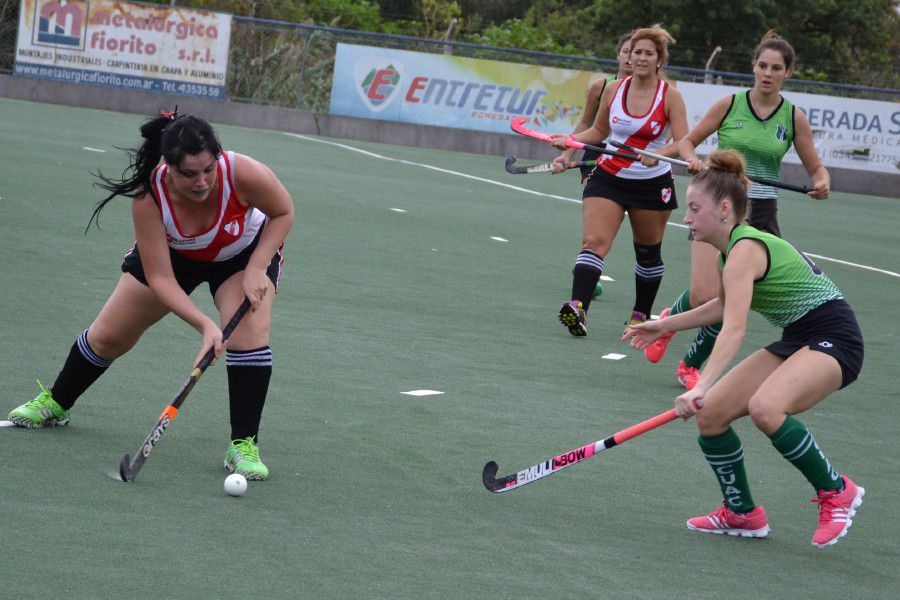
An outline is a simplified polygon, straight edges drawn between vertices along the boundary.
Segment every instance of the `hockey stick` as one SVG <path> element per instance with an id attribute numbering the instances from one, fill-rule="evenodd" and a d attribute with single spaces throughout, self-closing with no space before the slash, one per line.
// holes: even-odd
<path id="1" fill-rule="evenodd" d="M 615 446 L 670 422 L 677 418 L 675 408 L 661 414 L 622 430 L 607 438 L 581 447 L 559 455 L 551 459 L 504 477 L 497 479 L 498 465 L 495 461 L 488 462 L 483 468 L 482 479 L 485 486 L 489 491 L 499 493 L 513 490 L 553 474 L 568 466 L 581 462 L 602 451 Z"/>
<path id="2" fill-rule="evenodd" d="M 141 445 L 132 460 L 129 454 L 124 455 L 120 464 L 119 474 L 123 482 L 133 482 L 147 458 L 177 413 L 180 407 L 196 383 L 207 368 L 213 361 L 215 354 L 214 348 L 211 348 L 192 371 L 187 381 L 163 412 L 156 425 Z M 223 331 L 223 344 L 229 338 L 250 307 L 250 300 L 245 298 Z"/>
<path id="3" fill-rule="evenodd" d="M 506 158 L 505 167 L 508 173 L 515 174 L 528 174 L 549 173 L 553 172 L 556 164 L 552 162 L 529 165 L 516 165 L 517 158 L 511 155 Z M 592 167 L 596 165 L 597 160 L 590 160 L 586 161 L 572 161 L 564 164 L 565 170 L 587 166 Z M 623 157 L 624 158 L 633 159 L 634 157 L 626 154 L 604 149 L 603 154 Z"/>
<path id="4" fill-rule="evenodd" d="M 628 145 L 610 139 L 608 143 L 618 148 L 637 154 L 648 156 L 655 159 L 686 167 L 690 165 L 686 161 L 670 158 L 647 151 L 634 148 Z M 805 194 L 811 191 L 811 188 L 804 186 L 799 186 L 782 182 L 777 180 L 747 175 L 748 179 L 756 183 L 760 184 Z"/>
<path id="5" fill-rule="evenodd" d="M 644 150 L 634 148 L 626 144 L 621 143 L 614 140 L 609 140 L 608 143 L 616 147 L 630 152 L 673 164 L 688 167 L 689 163 L 685 161 L 660 155 Z"/>
<path id="6" fill-rule="evenodd" d="M 550 162 L 531 165 L 516 165 L 517 158 L 511 155 L 506 158 L 505 165 L 506 171 L 512 174 L 526 174 L 549 173 L 553 171 L 556 164 Z M 596 162 L 594 159 L 589 161 L 574 161 L 563 164 L 566 170 L 583 166 L 595 166 Z"/>
<path id="7" fill-rule="evenodd" d="M 639 157 L 622 153 L 607 149 L 604 142 L 599 145 L 593 145 L 580 142 L 569 137 L 565 142 L 567 147 L 571 148 L 592 150 L 602 154 L 612 155 L 631 160 L 639 160 Z M 511 121 L 511 127 L 516 133 L 552 144 L 552 135 L 526 127 L 524 124 L 527 120 L 527 117 L 518 117 Z"/>
<path id="8" fill-rule="evenodd" d="M 799 186 L 761 177 L 751 176 L 747 177 L 752 181 L 760 184 L 805 194 L 813 190 L 806 186 Z"/>

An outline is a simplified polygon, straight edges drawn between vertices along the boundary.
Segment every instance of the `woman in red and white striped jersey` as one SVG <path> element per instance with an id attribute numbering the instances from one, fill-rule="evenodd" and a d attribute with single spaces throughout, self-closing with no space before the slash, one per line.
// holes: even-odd
<path id="1" fill-rule="evenodd" d="M 674 182 L 669 164 L 645 157 L 638 161 L 603 155 L 590 175 L 583 192 L 583 236 L 582 249 L 575 262 L 571 300 L 565 303 L 559 311 L 559 319 L 572 335 L 586 336 L 586 315 L 594 290 L 604 268 L 604 259 L 627 213 L 632 227 L 636 263 L 635 267 L 636 299 L 626 325 L 645 321 L 649 315 L 665 269 L 661 253 L 661 245 L 668 216 L 677 206 Z M 634 75 L 607 85 L 593 126 L 571 137 L 581 142 L 597 145 L 608 138 L 637 148 L 672 157 L 678 156 L 677 142 L 688 132 L 685 106 L 680 93 L 658 73 L 668 60 L 668 46 L 675 41 L 663 28 L 655 26 L 636 30 L 631 37 L 631 64 Z M 554 145 L 564 149 L 566 136 L 554 136 Z"/>
<path id="2" fill-rule="evenodd" d="M 53 386 L 10 413 L 10 420 L 22 427 L 41 427 L 66 424 L 75 401 L 106 371 L 113 361 L 131 349 L 145 331 L 171 311 L 203 335 L 197 362 L 211 347 L 219 357 L 223 347 L 221 326 L 197 307 L 188 295 L 202 282 L 208 285 L 223 323 L 230 319 L 246 296 L 252 306 L 228 340 L 226 352 L 232 432 L 225 466 L 255 480 L 268 478 L 268 470 L 259 458 L 257 444 L 259 424 L 272 370 L 272 355 L 269 343 L 271 309 L 283 264 L 281 248 L 294 219 L 292 198 L 271 170 L 249 156 L 223 151 L 212 126 L 201 118 L 174 113 L 162 113 L 141 126 L 142 146 L 130 152 L 131 162 L 122 179 L 101 178 L 99 185 L 110 193 L 95 209 L 88 226 L 115 196 L 131 197 L 136 244 L 125 256 L 119 283 L 91 326 L 79 336 Z"/>

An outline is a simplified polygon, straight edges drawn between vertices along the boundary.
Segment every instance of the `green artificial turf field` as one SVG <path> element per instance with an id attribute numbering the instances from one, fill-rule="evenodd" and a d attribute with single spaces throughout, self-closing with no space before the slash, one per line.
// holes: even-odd
<path id="1" fill-rule="evenodd" d="M 513 494 L 490 495 L 481 484 L 482 465 L 495 458 L 503 475 L 597 439 L 670 408 L 679 388 L 672 373 L 690 336 L 676 335 L 665 360 L 655 367 L 617 339 L 633 298 L 633 253 L 627 223 L 607 259 L 606 293 L 591 309 L 588 338 L 574 339 L 556 322 L 556 311 L 568 295 L 581 227 L 578 202 L 580 197 L 577 176 L 508 175 L 500 158 L 335 140 L 398 160 L 386 160 L 284 133 L 224 126 L 216 128 L 226 148 L 253 156 L 272 168 L 295 199 L 297 219 L 286 245 L 286 270 L 273 315 L 274 375 L 262 424 L 260 449 L 274 477 L 235 499 L 222 493 L 228 425 L 225 369 L 217 364 L 201 380 L 132 486 L 107 477 L 124 452 L 133 452 L 188 375 L 200 335 L 171 315 L 158 324 L 77 403 L 70 427 L 41 431 L 0 428 L 0 501 L 4 525 L 0 545 L 0 597 L 17 598 L 891 598 L 898 588 L 898 446 L 897 367 L 900 294 L 900 202 L 835 192 L 826 203 L 783 192 L 779 215 L 785 238 L 810 253 L 893 272 L 885 273 L 817 258 L 856 310 L 866 341 L 866 361 L 860 380 L 801 416 L 833 463 L 868 490 L 848 538 L 823 551 L 809 545 L 817 515 L 810 486 L 747 419 L 738 423 L 755 498 L 767 508 L 773 533 L 764 541 L 690 533 L 683 520 L 717 507 L 719 487 L 699 452 L 693 423 L 675 422 Z M 101 191 L 92 187 L 91 169 L 117 175 L 126 163 L 120 148 L 138 144 L 139 116 L 0 99 L 0 201 L 5 226 L 0 241 L 0 350 L 4 387 L 0 416 L 37 394 L 36 377 L 49 387 L 77 335 L 89 325 L 116 283 L 123 254 L 134 240 L 128 199 L 117 199 L 101 214 L 102 231 L 82 232 Z M 662 247 L 667 269 L 654 312 L 672 302 L 689 281 L 687 232 L 673 224 Z M 741 357 L 777 338 L 779 332 L 755 315 Z M 192 296 L 208 312 L 214 307 L 204 286 Z M 420 389 L 442 390 L 442 395 L 415 397 L 400 393 Z M 627 355 L 620 361 L 600 359 L 611 351 Z M 520 186 L 546 195 L 530 194 L 497 184 Z"/>

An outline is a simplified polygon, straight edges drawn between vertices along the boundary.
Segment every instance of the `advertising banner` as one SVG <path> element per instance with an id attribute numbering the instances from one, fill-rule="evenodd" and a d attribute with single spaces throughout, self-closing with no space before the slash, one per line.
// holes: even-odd
<path id="1" fill-rule="evenodd" d="M 590 82 L 607 74 L 345 44 L 338 44 L 331 99 L 331 114 L 513 134 L 508 121 L 519 116 L 529 117 L 534 127 L 550 133 L 570 133 L 583 114 L 586 90 Z M 784 96 L 806 115 L 811 125 L 819 155 L 826 166 L 900 174 L 900 104 L 785 91 Z M 685 100 L 689 126 L 694 126 L 714 102 L 726 95 L 745 89 L 731 86 L 678 82 L 677 87 Z M 703 155 L 715 148 L 717 141 L 714 134 L 697 150 Z M 799 158 L 793 148 L 785 158 L 785 162 L 800 163 Z"/>
<path id="2" fill-rule="evenodd" d="M 813 138 L 819 155 L 826 167 L 836 167 L 890 173 L 900 173 L 900 104 L 896 103 L 785 91 L 782 95 L 804 113 L 809 121 L 813 132 Z M 678 82 L 677 86 L 686 104 L 689 126 L 693 127 L 703 116 L 712 104 L 724 96 L 747 89 L 731 86 Z M 698 153 L 705 154 L 715 149 L 718 140 L 713 134 L 698 149 Z M 801 164 L 793 146 L 785 157 L 785 162 Z"/>
<path id="3" fill-rule="evenodd" d="M 585 92 L 590 82 L 604 74 L 443 55 L 437 55 L 338 43 L 330 109 L 332 114 L 505 133 L 510 131 L 509 122 L 519 116 L 529 117 L 546 132 L 569 133 L 580 118 L 584 107 Z"/>
<path id="4" fill-rule="evenodd" d="M 231 27 L 231 14 L 108 0 L 21 0 L 14 75 L 147 91 L 192 95 L 224 100 Z"/>

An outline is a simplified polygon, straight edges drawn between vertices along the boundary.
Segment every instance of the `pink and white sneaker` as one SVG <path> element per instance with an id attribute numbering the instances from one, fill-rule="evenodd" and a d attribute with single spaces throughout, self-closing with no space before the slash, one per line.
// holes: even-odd
<path id="1" fill-rule="evenodd" d="M 692 367 L 688 367 L 683 360 L 679 364 L 675 372 L 678 381 L 688 390 L 692 389 L 696 386 L 700 373 L 699 369 Z"/>
<path id="2" fill-rule="evenodd" d="M 835 544 L 845 535 L 852 524 L 852 520 L 861 504 L 865 491 L 863 487 L 855 485 L 846 475 L 842 476 L 845 488 L 839 492 L 832 490 L 819 490 L 817 499 L 811 501 L 819 505 L 819 524 L 812 539 L 812 545 L 821 548 Z"/>
<path id="3" fill-rule="evenodd" d="M 667 346 L 669 342 L 675 334 L 675 332 L 671 332 L 658 339 L 645 349 L 645 357 L 652 363 L 657 363 L 661 361 L 665 355 L 667 350 Z M 671 312 L 671 307 L 664 309 L 659 316 L 659 320 L 664 318 Z"/>
<path id="4" fill-rule="evenodd" d="M 763 506 L 758 506 L 748 513 L 744 514 L 736 513 L 724 505 L 718 509 L 707 515 L 695 517 L 688 520 L 686 524 L 689 529 L 706 533 L 723 534 L 734 536 L 757 538 L 763 538 L 767 536 L 770 530 L 766 514 Z"/>

